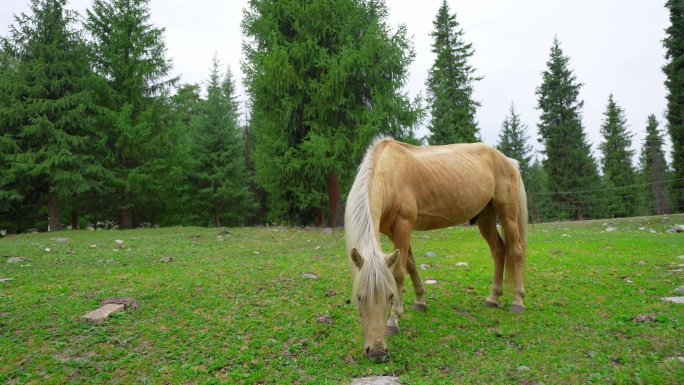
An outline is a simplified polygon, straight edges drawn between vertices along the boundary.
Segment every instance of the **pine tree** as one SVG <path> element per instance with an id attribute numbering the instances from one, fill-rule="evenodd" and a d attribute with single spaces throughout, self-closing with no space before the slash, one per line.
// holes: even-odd
<path id="1" fill-rule="evenodd" d="M 3 101 L 1 122 L 3 176 L 0 182 L 0 200 L 16 207 L 36 206 L 39 217 L 46 204 L 49 223 L 37 223 L 41 218 L 33 218 L 33 225 L 39 229 L 47 227 L 52 231 L 63 229 L 59 212 L 61 199 L 76 196 L 97 187 L 105 172 L 95 155 L 95 147 L 98 139 L 94 131 L 94 123 L 97 113 L 91 90 L 96 78 L 90 69 L 81 32 L 74 27 L 79 14 L 65 9 L 66 0 L 30 0 L 30 14 L 15 16 L 16 25 L 11 26 L 9 37 L 2 38 L 3 51 L 16 60 L 11 64 L 5 59 L 0 91 Z M 30 203 L 29 198 L 37 199 Z"/>
<path id="2" fill-rule="evenodd" d="M 407 78 L 408 66 L 414 56 L 404 25 L 392 33 L 386 23 L 387 11 L 383 1 L 333 0 L 315 0 L 304 2 L 297 0 L 250 0 L 246 9 L 242 26 L 247 42 L 244 46 L 246 59 L 243 66 L 252 109 L 250 128 L 255 140 L 255 150 L 251 155 L 255 162 L 257 182 L 268 192 L 270 219 L 275 220 L 286 218 L 308 223 L 328 203 L 331 224 L 338 227 L 343 222 L 342 185 L 349 183 L 363 152 L 372 139 L 382 133 L 400 139 L 407 138 L 421 116 L 421 110 L 400 91 Z"/>
<path id="3" fill-rule="evenodd" d="M 233 225 L 242 223 L 254 207 L 253 197 L 248 187 L 249 180 L 245 165 L 245 159 L 243 155 L 245 144 L 239 125 L 239 106 L 232 73 L 229 68 L 222 80 L 219 71 L 220 64 L 216 55 L 213 60 L 207 91 L 207 99 L 200 104 L 200 113 L 195 122 L 195 127 L 192 137 L 194 146 L 192 151 L 197 163 L 197 169 L 191 176 L 197 201 L 200 202 L 206 213 L 211 213 L 212 221 L 216 227 L 221 227 L 221 223 Z"/>
<path id="4" fill-rule="evenodd" d="M 548 175 L 548 187 L 553 193 L 553 200 L 574 211 L 574 217 L 580 221 L 583 217 L 582 207 L 586 205 L 593 194 L 585 192 L 600 184 L 596 162 L 593 157 L 581 122 L 583 101 L 578 100 L 581 84 L 576 82 L 576 77 L 568 67 L 569 57 L 564 56 L 557 38 L 555 37 L 546 70 L 542 72 L 543 81 L 541 86 L 536 89 L 538 100 L 538 109 L 542 111 L 538 125 L 540 140 L 545 147 L 543 165 Z"/>
<path id="5" fill-rule="evenodd" d="M 663 150 L 664 144 L 664 140 L 658 127 L 659 123 L 654 115 L 652 114 L 647 117 L 646 135 L 640 156 L 640 172 L 643 182 L 647 184 L 648 207 L 653 209 L 656 215 L 668 214 L 669 210 L 666 181 L 667 175 L 667 165 L 665 155 Z M 650 210 L 645 214 L 651 214 Z"/>
<path id="6" fill-rule="evenodd" d="M 632 161 L 635 151 L 630 149 L 633 134 L 629 133 L 624 111 L 614 100 L 612 93 L 608 100 L 608 105 L 604 113 L 605 117 L 600 129 L 605 141 L 598 146 L 603 155 L 601 160 L 604 177 L 608 179 L 614 187 L 617 196 L 621 214 L 632 216 L 636 215 L 637 198 L 638 194 L 634 187 L 635 183 L 635 171 Z"/>
<path id="7" fill-rule="evenodd" d="M 85 26 L 92 38 L 91 51 L 91 62 L 97 73 L 107 80 L 107 84 L 99 93 L 101 104 L 109 110 L 108 118 L 99 124 L 107 136 L 106 146 L 110 162 L 109 167 L 116 176 L 109 180 L 115 193 L 105 198 L 120 212 L 120 228 L 132 228 L 135 222 L 157 220 L 166 210 L 165 206 L 176 192 L 175 187 L 183 184 L 176 180 L 184 175 L 183 166 L 185 159 L 177 157 L 185 153 L 178 150 L 184 143 L 183 133 L 173 129 L 175 125 L 169 96 L 170 88 L 178 79 L 168 77 L 173 64 L 165 57 L 166 49 L 163 37 L 164 29 L 150 24 L 149 0 L 94 0 L 92 8 L 88 10 Z"/>
<path id="8" fill-rule="evenodd" d="M 665 30 L 666 34 L 663 44 L 666 51 L 665 57 L 668 62 L 662 67 L 666 77 L 665 84 L 668 91 L 666 117 L 668 124 L 668 129 L 673 146 L 672 157 L 672 167 L 673 177 L 671 198 L 676 202 L 676 212 L 684 212 L 684 0 L 668 0 L 664 6 L 670 11 L 670 26 Z"/>
<path id="9" fill-rule="evenodd" d="M 434 29 L 430 35 L 433 37 L 432 52 L 436 55 L 436 59 L 429 71 L 426 83 L 427 89 L 427 99 L 430 106 L 431 119 L 429 127 L 431 134 L 428 138 L 429 144 L 434 145 L 454 143 L 468 143 L 481 141 L 478 126 L 475 120 L 476 109 L 481 104 L 473 99 L 473 83 L 482 78 L 474 76 L 475 68 L 468 63 L 473 54 L 474 50 L 471 43 L 465 43 L 463 30 L 459 28 L 459 24 L 456 20 L 456 14 L 451 14 L 447 1 L 444 0 L 433 23 Z"/>
<path id="10" fill-rule="evenodd" d="M 532 155 L 534 150 L 529 143 L 529 137 L 527 133 L 527 125 L 522 123 L 519 115 L 516 111 L 512 102 L 509 110 L 510 115 L 506 116 L 502 124 L 502 128 L 499 134 L 498 143 L 495 147 L 508 157 L 518 160 L 520 167 L 522 178 L 526 185 L 530 178 L 530 170 Z"/>

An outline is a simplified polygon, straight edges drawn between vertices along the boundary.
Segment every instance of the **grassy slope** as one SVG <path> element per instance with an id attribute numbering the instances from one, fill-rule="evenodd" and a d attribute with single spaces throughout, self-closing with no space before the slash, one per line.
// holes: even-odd
<path id="1" fill-rule="evenodd" d="M 191 228 L 120 231 L 76 231 L 48 234 L 30 234 L 0 238 L 0 278 L 15 278 L 0 285 L 0 383 L 343 383 L 365 375 L 396 375 L 406 384 L 462 383 L 680 383 L 684 377 L 684 363 L 673 357 L 684 356 L 684 305 L 658 301 L 684 282 L 684 273 L 670 273 L 684 253 L 684 234 L 663 234 L 667 226 L 684 222 L 683 216 L 673 216 L 668 222 L 656 217 L 616 221 L 617 232 L 605 233 L 601 222 L 545 224 L 531 228 L 528 258 L 526 313 L 516 317 L 506 310 L 481 307 L 489 289 L 493 267 L 487 246 L 473 226 L 414 234 L 413 247 L 419 262 L 434 265 L 420 275 L 440 282 L 427 287 L 429 312 L 415 313 L 409 310 L 414 295 L 409 282 L 405 299 L 406 315 L 401 322 L 402 334 L 389 339 L 391 360 L 376 365 L 362 357 L 363 337 L 354 307 L 346 302 L 352 289 L 340 230 L 329 236 L 314 230 L 288 229 L 233 229 L 219 241 L 216 229 Z M 111 296 L 133 296 L 141 308 L 116 315 L 102 326 L 94 327 L 79 323 L 80 316 L 99 307 L 99 300 Z M 638 314 L 656 314 L 654 322 L 638 323 L 631 319 Z M 5 256 L 24 256 L 29 261 L 8 265 Z M 127 248 L 115 251 L 115 239 L 125 240 Z M 318 280 L 300 276 L 307 271 L 319 275 Z M 641 226 L 658 230 L 658 234 L 636 230 Z M 170 255 L 174 260 L 166 265 L 156 261 Z M 66 243 L 54 242 L 52 237 L 69 237 Z M 438 257 L 424 257 L 426 251 L 434 251 Z M 332 324 L 316 321 L 326 315 Z M 507 294 L 502 299 L 507 306 L 512 298 Z M 470 266 L 455 266 L 463 260 Z"/>

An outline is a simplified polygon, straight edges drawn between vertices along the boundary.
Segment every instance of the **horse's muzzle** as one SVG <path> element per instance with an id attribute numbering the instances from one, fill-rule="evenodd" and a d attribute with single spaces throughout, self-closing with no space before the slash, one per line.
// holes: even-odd
<path id="1" fill-rule="evenodd" d="M 372 361 L 377 363 L 385 361 L 388 355 L 388 349 L 382 350 L 371 351 L 371 347 L 366 347 L 365 352 L 366 356 Z"/>

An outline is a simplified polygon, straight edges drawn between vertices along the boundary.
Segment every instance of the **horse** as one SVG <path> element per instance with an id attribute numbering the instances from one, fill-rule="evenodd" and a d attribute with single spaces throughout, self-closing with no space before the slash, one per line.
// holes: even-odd
<path id="1" fill-rule="evenodd" d="M 514 298 L 509 311 L 518 314 L 523 312 L 525 258 L 527 239 L 527 199 L 517 161 L 507 157 L 491 146 L 481 143 L 432 146 L 413 146 L 388 138 L 378 138 L 367 149 L 347 198 L 345 212 L 346 248 L 353 279 L 352 300 L 356 305 L 364 336 L 365 355 L 374 362 L 383 362 L 389 354 L 385 336 L 400 333 L 398 322 L 403 313 L 403 289 L 406 270 L 409 274 L 415 291 L 414 311 L 426 311 L 425 290 L 418 273 L 410 242 L 412 230 L 429 230 L 449 227 L 467 222 L 476 223 L 482 236 L 488 243 L 494 262 L 494 276 L 490 294 L 484 301 L 485 307 L 499 307 L 498 299 L 502 294 L 504 267 L 509 286 L 514 288 Z M 386 235 L 394 245 L 394 253 L 384 254 L 380 245 L 380 233 Z M 502 236 L 497 229 L 497 215 L 502 228 Z M 391 306 L 391 315 L 387 318 Z"/>

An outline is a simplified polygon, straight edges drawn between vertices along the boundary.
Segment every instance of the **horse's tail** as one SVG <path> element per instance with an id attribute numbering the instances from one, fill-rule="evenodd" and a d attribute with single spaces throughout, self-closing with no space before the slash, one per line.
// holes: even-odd
<path id="1" fill-rule="evenodd" d="M 525 187 L 520 176 L 518 195 L 518 216 L 517 214 L 519 236 L 522 246 L 522 272 L 524 275 L 526 263 L 526 253 L 528 233 L 527 229 L 528 221 L 527 197 Z M 517 267 L 514 258 L 510 258 L 510 256 L 506 255 L 505 263 L 506 267 L 506 279 L 509 290 L 513 291 L 515 284 L 516 271 Z M 512 162 L 517 166 L 518 166 L 517 160 Z M 506 241 L 505 234 L 503 240 Z"/>

